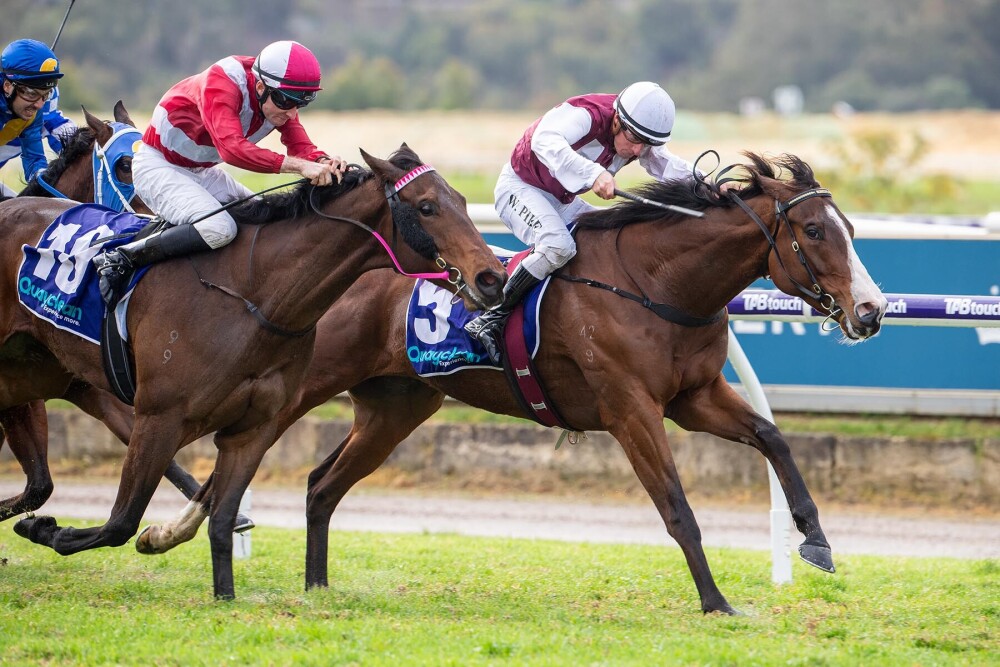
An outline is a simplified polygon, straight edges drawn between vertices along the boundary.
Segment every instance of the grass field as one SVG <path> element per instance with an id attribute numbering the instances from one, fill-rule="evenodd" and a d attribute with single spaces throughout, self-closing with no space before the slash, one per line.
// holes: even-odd
<path id="1" fill-rule="evenodd" d="M 846 556 L 838 559 L 838 573 L 830 576 L 797 563 L 794 584 L 773 586 L 766 553 L 712 549 L 707 552 L 719 586 L 744 617 L 702 616 L 689 572 L 678 548 L 579 544 L 434 535 L 331 534 L 331 589 L 302 592 L 304 533 L 263 527 L 255 530 L 253 558 L 235 563 L 237 601 L 222 604 L 211 599 L 210 553 L 204 532 L 192 543 L 163 556 L 141 557 L 129 545 L 63 557 L 15 536 L 8 521 L 0 526 L 0 664 L 311 665 L 463 665 L 486 664 L 589 665 L 987 665 L 1000 663 L 1000 562 Z"/>

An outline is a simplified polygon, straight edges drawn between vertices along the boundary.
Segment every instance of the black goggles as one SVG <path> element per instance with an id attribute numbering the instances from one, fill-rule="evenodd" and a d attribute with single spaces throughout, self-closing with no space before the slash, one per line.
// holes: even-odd
<path id="1" fill-rule="evenodd" d="M 638 134 L 623 122 L 621 124 L 622 131 L 627 141 L 633 144 L 636 144 L 648 146 L 660 146 L 664 144 L 662 141 L 656 142 Z"/>
<path id="2" fill-rule="evenodd" d="M 270 96 L 272 101 L 276 107 L 282 110 L 290 110 L 294 108 L 300 108 L 304 107 L 316 99 L 316 93 L 313 91 L 296 91 L 293 93 L 274 88 L 270 88 Z"/>

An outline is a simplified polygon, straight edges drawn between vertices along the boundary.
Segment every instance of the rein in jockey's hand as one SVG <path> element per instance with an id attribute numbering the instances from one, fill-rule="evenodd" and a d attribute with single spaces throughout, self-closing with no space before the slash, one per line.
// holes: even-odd
<path id="1" fill-rule="evenodd" d="M 327 163 L 314 162 L 287 155 L 281 166 L 280 173 L 296 173 L 309 180 L 312 185 L 319 186 L 327 186 L 332 184 L 335 176 L 339 182 L 343 172 L 341 166 L 344 161 L 332 162 L 335 158 L 331 158 L 331 162 Z"/>
<path id="2" fill-rule="evenodd" d="M 596 178 L 592 187 L 592 191 L 599 197 L 606 200 L 610 200 L 615 197 L 616 183 L 612 174 L 605 170 Z"/>

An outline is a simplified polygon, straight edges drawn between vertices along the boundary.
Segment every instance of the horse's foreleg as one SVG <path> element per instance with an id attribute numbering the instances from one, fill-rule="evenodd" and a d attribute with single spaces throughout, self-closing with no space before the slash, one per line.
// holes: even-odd
<path id="1" fill-rule="evenodd" d="M 356 418 L 351 432 L 332 454 L 309 474 L 306 515 L 307 521 L 306 588 L 328 587 L 328 549 L 330 520 L 336 507 L 352 486 L 378 468 L 404 438 L 440 408 L 444 396 L 439 391 L 417 382 L 374 378 L 351 390 Z"/>
<path id="2" fill-rule="evenodd" d="M 123 403 L 110 393 L 83 382 L 77 381 L 71 384 L 63 397 L 88 414 L 102 422 L 123 444 L 128 444 L 134 419 L 134 409 Z M 200 485 L 195 478 L 175 462 L 171 461 L 165 476 L 189 501 L 199 489 Z"/>
<path id="3" fill-rule="evenodd" d="M 776 426 L 755 412 L 728 384 L 720 374 L 711 384 L 697 390 L 680 395 L 668 407 L 666 416 L 686 430 L 706 432 L 722 438 L 752 446 L 761 452 L 773 467 L 782 487 L 797 529 L 806 537 L 799 549 L 800 556 L 811 565 L 828 572 L 835 572 L 830 546 L 820 525 L 818 510 L 794 461 L 789 447 Z"/>
<path id="4" fill-rule="evenodd" d="M 4 434 L 10 447 L 26 476 L 26 482 L 24 492 L 17 496 L 0 501 L 0 522 L 18 514 L 36 510 L 48 499 L 54 488 L 47 461 L 47 422 L 43 400 L 37 400 L 25 405 L 17 406 L 0 412 L 0 445 Z"/>
<path id="5" fill-rule="evenodd" d="M 703 612 L 738 613 L 727 601 L 715 583 L 702 546 L 700 529 L 684 493 L 669 447 L 659 408 L 652 400 L 642 401 L 633 396 L 629 403 L 616 406 L 609 412 L 620 417 L 608 430 L 619 442 L 630 461 L 634 470 L 657 509 L 670 535 L 682 549 L 700 597 Z"/>
<path id="6" fill-rule="evenodd" d="M 231 600 L 235 595 L 232 566 L 233 531 L 240 502 L 266 451 L 277 439 L 277 425 L 272 421 L 241 433 L 215 436 L 219 453 L 212 477 L 213 485 L 210 521 L 208 531 L 212 555 L 214 594 L 216 599 Z"/>
<path id="7" fill-rule="evenodd" d="M 109 519 L 103 526 L 83 529 L 60 527 L 49 516 L 20 520 L 14 527 L 15 533 L 34 542 L 48 546 L 63 555 L 104 546 L 120 546 L 134 535 L 152 496 L 169 463 L 185 436 L 180 427 L 178 419 L 140 417 L 136 422 L 123 465 L 118 494 Z"/>
<path id="8" fill-rule="evenodd" d="M 147 542 L 147 531 L 158 531 L 159 527 L 153 526 L 141 535 L 137 543 L 137 549 L 142 553 L 161 553 L 194 537 L 200 524 L 208 514 L 209 505 L 199 500 L 207 494 L 202 494 L 195 498 L 201 487 L 197 480 L 175 461 L 171 461 L 164 476 L 189 500 L 195 502 L 187 505 L 172 526 L 164 526 L 165 536 L 160 539 L 154 538 L 152 543 Z M 113 394 L 83 382 L 78 381 L 72 383 L 63 397 L 91 416 L 99 420 L 127 446 L 134 420 L 134 408 L 119 401 Z M 253 527 L 254 523 L 250 517 L 240 513 L 238 518 L 236 532 L 242 532 Z"/>

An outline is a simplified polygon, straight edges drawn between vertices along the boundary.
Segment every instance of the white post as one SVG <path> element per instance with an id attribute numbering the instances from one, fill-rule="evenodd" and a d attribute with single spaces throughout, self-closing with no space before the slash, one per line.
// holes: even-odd
<path id="1" fill-rule="evenodd" d="M 772 564 L 772 581 L 779 584 L 792 582 L 791 555 L 791 532 L 792 522 L 789 508 L 773 467 L 767 462 L 771 502 L 770 520 Z M 746 355 L 730 326 L 728 341 L 728 359 L 747 392 L 751 406 L 761 415 L 773 423 L 774 418 L 761 385 Z"/>
<path id="2" fill-rule="evenodd" d="M 251 555 L 251 535 L 252 531 L 249 530 L 242 533 L 233 533 L 233 558 L 238 559 L 248 559 Z M 239 512 L 249 514 L 251 510 L 252 491 L 247 489 L 241 499 L 239 507 Z"/>

